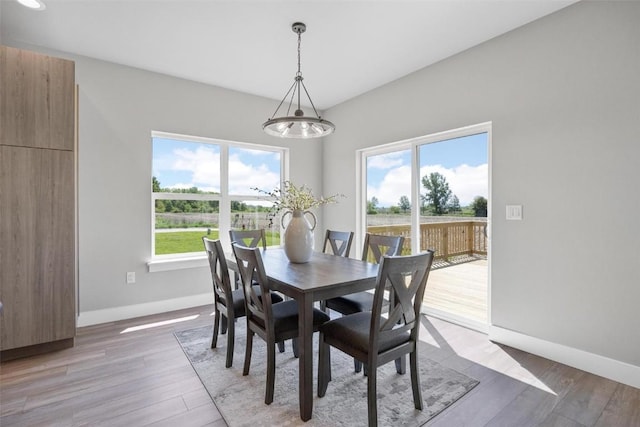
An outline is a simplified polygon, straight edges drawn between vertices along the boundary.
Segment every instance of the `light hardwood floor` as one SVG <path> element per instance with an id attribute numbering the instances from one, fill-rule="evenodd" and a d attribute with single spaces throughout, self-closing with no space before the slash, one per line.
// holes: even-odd
<path id="1" fill-rule="evenodd" d="M 212 323 L 211 305 L 152 316 L 78 329 L 75 347 L 46 355 L 1 363 L 0 372 L 1 426 L 181 426 L 226 426 L 172 334 L 172 332 Z M 640 426 L 640 390 L 520 351 L 491 343 L 483 334 L 433 318 L 424 318 L 421 338 L 429 344 L 429 357 L 482 381 L 477 387 L 426 425 L 434 427 L 473 426 Z"/>

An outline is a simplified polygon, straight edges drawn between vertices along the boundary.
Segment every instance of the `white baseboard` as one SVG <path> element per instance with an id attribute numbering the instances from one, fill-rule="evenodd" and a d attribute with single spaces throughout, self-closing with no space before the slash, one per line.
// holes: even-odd
<path id="1" fill-rule="evenodd" d="M 427 307 L 423 302 L 421 310 L 421 313 L 425 314 L 428 316 L 433 317 L 452 323 L 456 324 L 475 331 L 480 332 L 484 334 L 488 334 L 488 325 L 485 323 L 483 323 L 473 320 L 431 307 Z"/>
<path id="2" fill-rule="evenodd" d="M 640 389 L 640 367 L 574 348 L 558 344 L 492 325 L 489 329 L 489 340 L 506 345 L 570 366 Z"/>
<path id="3" fill-rule="evenodd" d="M 187 308 L 201 306 L 213 303 L 213 292 L 209 293 L 171 299 L 140 304 L 103 309 L 83 312 L 80 312 L 77 321 L 77 327 L 87 326 L 110 322 L 132 318 L 167 312 Z"/>

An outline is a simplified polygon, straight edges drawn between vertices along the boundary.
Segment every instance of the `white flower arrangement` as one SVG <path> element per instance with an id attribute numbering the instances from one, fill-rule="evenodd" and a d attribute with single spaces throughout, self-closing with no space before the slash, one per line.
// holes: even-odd
<path id="1" fill-rule="evenodd" d="M 285 181 L 282 188 L 277 188 L 271 191 L 267 191 L 256 188 L 252 189 L 266 195 L 273 203 L 270 214 L 271 219 L 276 216 L 282 211 L 293 211 L 298 210 L 305 211 L 326 204 L 337 203 L 337 197 L 345 197 L 341 194 L 337 194 L 327 197 L 315 197 L 311 189 L 305 185 L 297 186 L 290 181 Z"/>

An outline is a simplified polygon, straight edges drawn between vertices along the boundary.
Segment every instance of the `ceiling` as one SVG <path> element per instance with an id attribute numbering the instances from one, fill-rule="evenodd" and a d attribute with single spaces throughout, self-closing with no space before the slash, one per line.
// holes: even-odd
<path id="1" fill-rule="evenodd" d="M 293 82 L 297 67 L 297 35 L 290 30 L 292 22 L 301 21 L 308 26 L 302 37 L 301 57 L 304 80 L 317 109 L 326 109 L 567 6 L 576 0 L 325 0 L 128 0 L 44 0 L 47 9 L 40 11 L 29 10 L 13 0 L 0 0 L 1 40 L 9 44 L 30 44 L 100 59 L 257 95 L 280 100 Z"/>

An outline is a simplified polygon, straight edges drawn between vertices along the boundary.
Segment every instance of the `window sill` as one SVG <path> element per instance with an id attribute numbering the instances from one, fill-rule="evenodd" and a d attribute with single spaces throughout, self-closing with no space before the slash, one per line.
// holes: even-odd
<path id="1" fill-rule="evenodd" d="M 200 256 L 184 257 L 175 257 L 163 259 L 155 259 L 147 262 L 147 266 L 150 273 L 176 270 L 183 269 L 199 268 L 208 266 L 208 260 L 205 254 Z"/>

